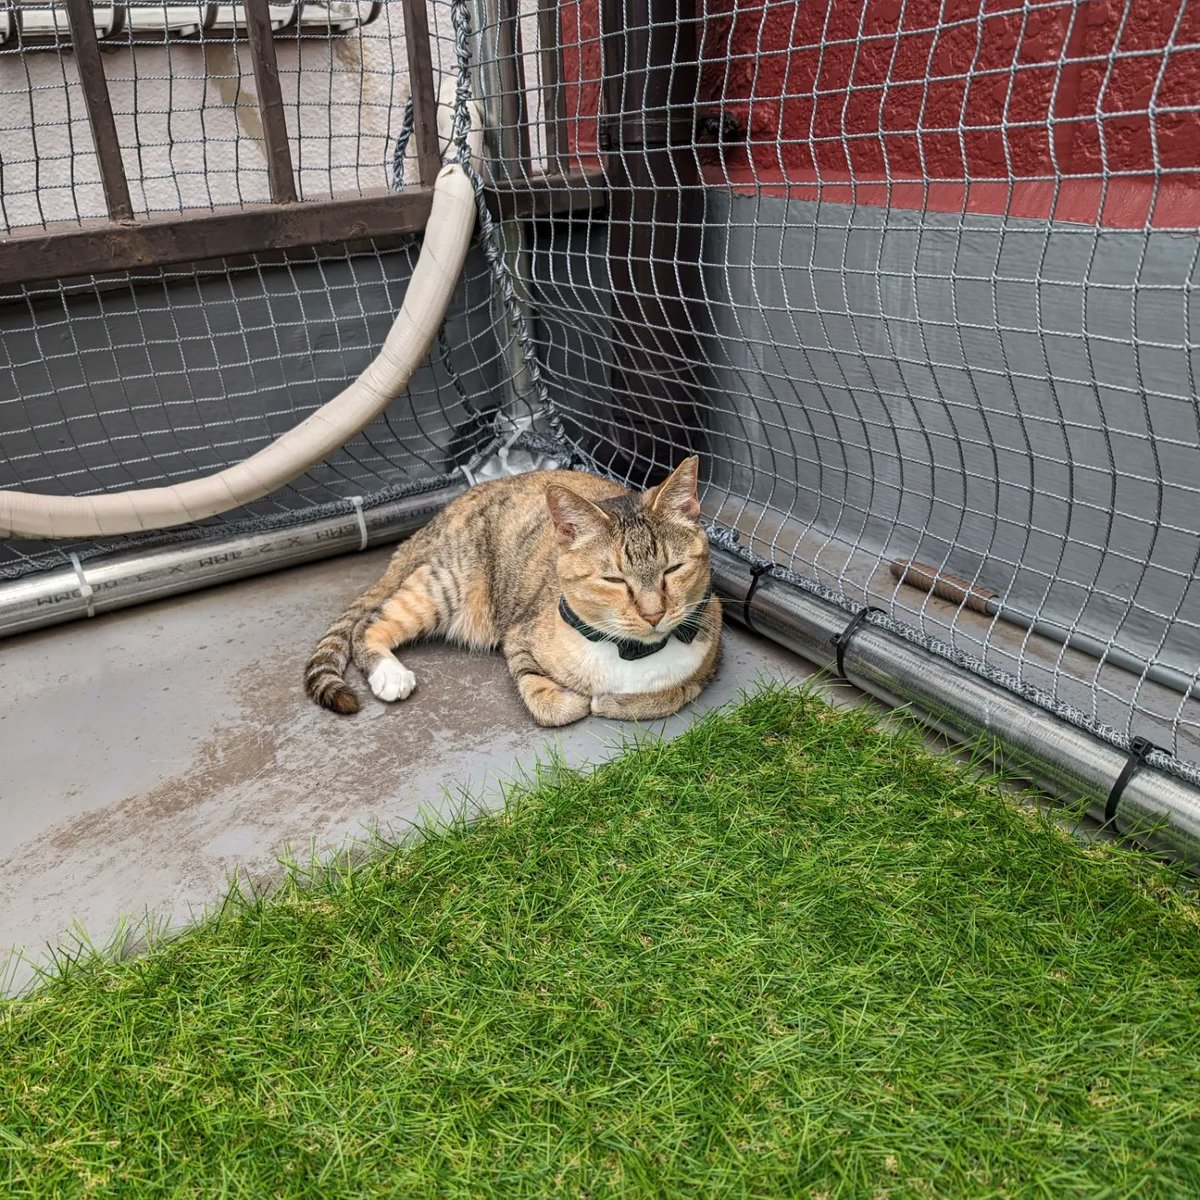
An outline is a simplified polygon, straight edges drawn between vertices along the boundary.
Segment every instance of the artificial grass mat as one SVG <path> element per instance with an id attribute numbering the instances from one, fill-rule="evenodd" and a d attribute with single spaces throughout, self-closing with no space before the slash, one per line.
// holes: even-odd
<path id="1" fill-rule="evenodd" d="M 499 815 L 284 888 L 270 900 L 233 900 L 210 922 L 132 962 L 90 962 L 6 1007 L 0 1016 L 0 1191 L 5 1195 L 469 1196 L 1178 1197 L 1200 1195 L 1200 958 L 1195 910 L 1161 869 L 1122 848 L 1080 846 L 1047 819 L 903 734 L 880 732 L 862 712 L 835 712 L 810 694 L 770 689 L 731 712 L 708 716 L 672 744 L 648 743 L 588 775 L 552 769 Z"/>

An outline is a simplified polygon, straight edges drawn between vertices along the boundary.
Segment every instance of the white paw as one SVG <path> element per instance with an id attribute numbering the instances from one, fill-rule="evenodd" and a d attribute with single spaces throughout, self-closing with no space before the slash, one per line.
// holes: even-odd
<path id="1" fill-rule="evenodd" d="M 406 699 L 412 692 L 416 684 L 416 676 L 393 657 L 389 655 L 374 668 L 369 676 L 368 681 L 374 695 L 381 700 L 388 702 Z"/>

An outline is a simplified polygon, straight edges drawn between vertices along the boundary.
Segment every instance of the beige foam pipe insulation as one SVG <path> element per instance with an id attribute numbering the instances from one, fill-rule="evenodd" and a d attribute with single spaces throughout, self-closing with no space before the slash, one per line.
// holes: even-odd
<path id="1" fill-rule="evenodd" d="M 473 183 L 459 163 L 449 163 L 438 174 L 423 244 L 400 310 L 378 355 L 342 392 L 276 440 L 239 463 L 209 475 L 170 486 L 129 490 L 85 497 L 65 497 L 14 490 L 0 490 L 0 537 L 51 539 L 114 536 L 186 524 L 245 505 L 292 481 L 355 436 L 401 393 L 427 353 L 443 319 L 464 264 L 476 218 Z M 449 145 L 449 123 L 453 105 L 453 81 L 445 81 L 439 106 L 439 128 L 444 148 Z M 473 103 L 469 145 L 475 162 L 479 161 L 483 129 L 478 105 Z"/>

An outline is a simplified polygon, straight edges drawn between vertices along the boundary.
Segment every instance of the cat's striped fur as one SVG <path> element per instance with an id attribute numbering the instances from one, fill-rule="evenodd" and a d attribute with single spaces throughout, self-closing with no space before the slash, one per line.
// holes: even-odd
<path id="1" fill-rule="evenodd" d="M 711 596 L 707 539 L 698 524 L 697 461 L 692 457 L 656 488 L 639 495 L 594 475 L 565 471 L 537 472 L 473 486 L 397 549 L 384 576 L 327 631 L 306 667 L 306 690 L 320 705 L 343 714 L 357 712 L 360 703 L 344 676 L 352 659 L 380 699 L 407 699 L 416 678 L 393 656 L 393 647 L 433 634 L 478 649 L 501 648 L 525 705 L 541 725 L 564 725 L 591 713 L 616 718 L 654 718 L 671 714 L 696 697 L 712 677 L 720 654 L 721 609 Z M 674 637 L 657 653 L 631 662 L 620 658 L 613 643 L 590 641 L 564 621 L 559 612 L 560 595 L 587 625 L 616 637 L 655 644 L 697 613 L 700 629 L 691 643 Z"/>

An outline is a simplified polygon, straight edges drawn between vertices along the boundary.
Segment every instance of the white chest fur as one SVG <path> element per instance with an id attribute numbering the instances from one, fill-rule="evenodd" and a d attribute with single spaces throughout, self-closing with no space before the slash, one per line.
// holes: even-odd
<path id="1" fill-rule="evenodd" d="M 589 642 L 575 634 L 580 645 L 577 649 L 579 671 L 590 681 L 593 694 L 621 695 L 658 692 L 688 680 L 699 670 L 705 656 L 708 643 L 701 637 L 687 644 L 672 636 L 662 650 L 639 660 L 622 660 L 614 644 Z"/>

